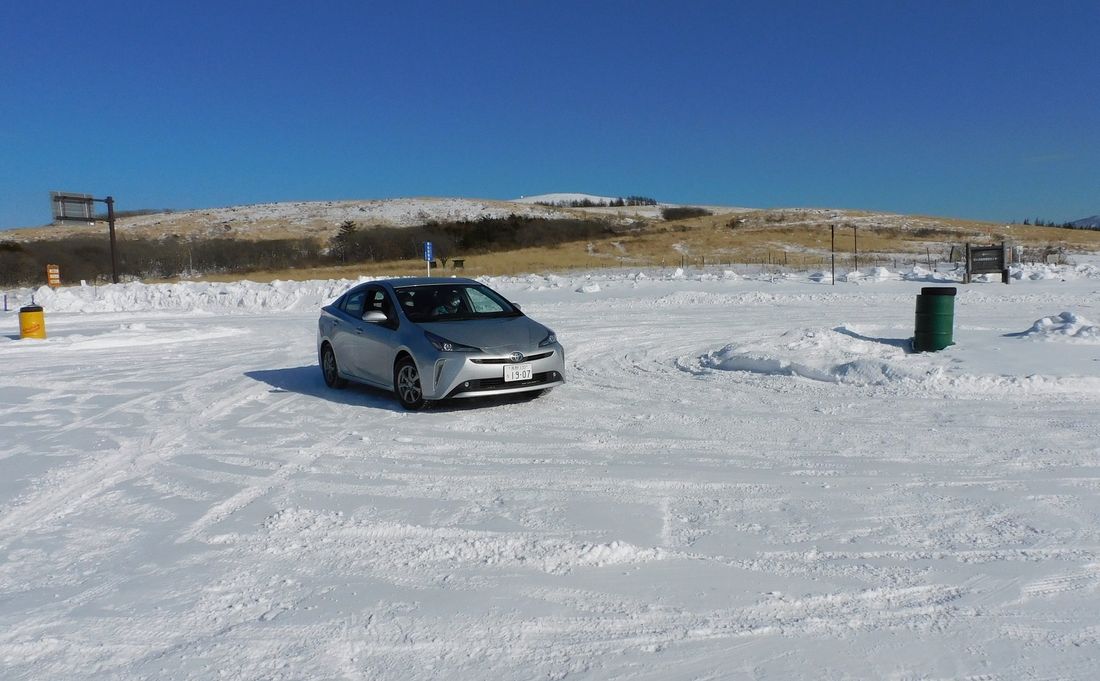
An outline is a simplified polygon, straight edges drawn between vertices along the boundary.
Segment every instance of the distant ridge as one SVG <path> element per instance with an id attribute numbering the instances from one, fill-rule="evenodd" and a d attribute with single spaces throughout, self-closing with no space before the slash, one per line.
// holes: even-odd
<path id="1" fill-rule="evenodd" d="M 1100 229 L 1100 215 L 1096 215 L 1071 222 L 1070 225 L 1079 228 L 1085 228 Z"/>

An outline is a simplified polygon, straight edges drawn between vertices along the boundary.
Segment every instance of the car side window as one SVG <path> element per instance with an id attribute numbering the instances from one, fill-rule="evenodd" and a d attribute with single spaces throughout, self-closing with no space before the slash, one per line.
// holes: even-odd
<path id="1" fill-rule="evenodd" d="M 364 307 L 366 296 L 366 291 L 360 291 L 347 296 L 344 302 L 343 308 L 344 312 L 356 319 L 361 319 L 364 312 Z"/>
<path id="2" fill-rule="evenodd" d="M 383 289 L 379 288 L 367 289 L 364 312 L 376 311 L 384 313 L 388 320 L 387 327 L 396 328 L 397 317 L 395 313 L 393 305 L 389 297 Z"/>
<path id="3" fill-rule="evenodd" d="M 418 296 L 418 290 L 411 288 L 404 288 L 397 291 L 398 299 L 401 305 L 405 308 L 406 314 L 417 313 L 422 306 L 421 301 L 427 302 L 427 295 L 422 296 Z"/>

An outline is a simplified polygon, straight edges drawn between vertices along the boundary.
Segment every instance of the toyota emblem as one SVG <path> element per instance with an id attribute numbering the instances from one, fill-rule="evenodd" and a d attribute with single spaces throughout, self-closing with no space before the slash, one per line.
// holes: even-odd
<path id="1" fill-rule="evenodd" d="M 512 363 L 517 363 L 521 362 L 524 358 L 523 354 L 517 351 L 510 354 L 509 358 Z"/>

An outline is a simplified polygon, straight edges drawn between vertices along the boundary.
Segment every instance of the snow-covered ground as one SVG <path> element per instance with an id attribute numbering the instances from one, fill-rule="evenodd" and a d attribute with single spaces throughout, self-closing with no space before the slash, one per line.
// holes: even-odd
<path id="1" fill-rule="evenodd" d="M 32 295 L 47 309 L 48 341 L 18 340 L 15 312 L 0 315 L 0 655 L 0 678 L 297 679 L 570 679 L 869 678 L 1094 679 L 1100 664 L 1100 270 L 1085 266 L 1017 270 L 1014 283 L 958 285 L 954 346 L 938 353 L 911 354 L 914 296 L 945 277 L 925 272 L 867 272 L 830 286 L 827 276 L 661 271 L 494 278 L 488 281 L 557 331 L 568 352 L 568 384 L 537 400 L 448 404 L 422 413 L 403 413 L 389 395 L 369 389 L 327 390 L 314 357 L 316 309 L 352 282 L 139 285 L 8 292 L 21 305 Z"/>

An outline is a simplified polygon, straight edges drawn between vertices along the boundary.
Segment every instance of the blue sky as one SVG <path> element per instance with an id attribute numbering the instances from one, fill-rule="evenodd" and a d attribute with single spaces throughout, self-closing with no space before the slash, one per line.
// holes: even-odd
<path id="1" fill-rule="evenodd" d="M 437 196 L 503 198 L 557 191 L 648 195 L 664 201 L 761 207 L 808 206 L 875 209 L 1006 221 L 1034 217 L 1063 221 L 1100 213 L 1100 2 L 1083 2 L 418 2 L 44 2 L 6 2 L 0 10 L 0 228 L 48 223 L 48 191 L 57 189 L 115 196 L 119 209 L 208 207 L 272 201 Z"/>

